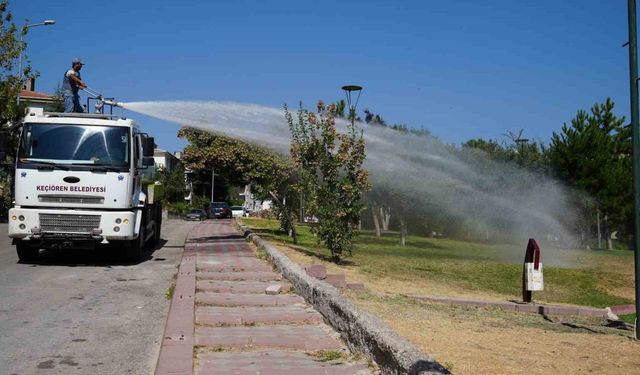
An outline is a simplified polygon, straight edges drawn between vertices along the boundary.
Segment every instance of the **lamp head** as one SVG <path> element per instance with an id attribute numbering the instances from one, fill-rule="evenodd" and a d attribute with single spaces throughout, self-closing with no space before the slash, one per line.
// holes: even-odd
<path id="1" fill-rule="evenodd" d="M 345 91 L 348 107 L 349 105 L 350 112 L 355 112 L 355 108 L 356 108 L 359 100 L 360 94 L 362 90 L 362 87 L 357 85 L 346 85 L 341 88 Z M 352 105 L 352 92 L 358 92 L 358 95 L 355 101 L 355 104 Z"/>
<path id="2" fill-rule="evenodd" d="M 50 20 L 46 20 L 42 23 L 44 23 L 44 25 L 52 25 L 56 23 L 56 21 L 54 20 L 48 19 Z"/>
<path id="3" fill-rule="evenodd" d="M 346 85 L 342 87 L 342 89 L 348 92 L 355 91 L 361 91 L 362 89 L 362 87 L 357 85 Z"/>

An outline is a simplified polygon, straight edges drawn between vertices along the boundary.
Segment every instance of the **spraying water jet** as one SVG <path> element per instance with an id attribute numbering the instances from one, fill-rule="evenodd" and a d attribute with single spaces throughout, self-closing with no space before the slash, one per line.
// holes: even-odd
<path id="1" fill-rule="evenodd" d="M 388 200 L 404 199 L 419 218 L 427 218 L 435 213 L 445 215 L 464 225 L 470 232 L 491 234 L 492 238 L 517 241 L 535 237 L 552 239 L 557 238 L 566 242 L 574 238 L 568 229 L 575 218 L 571 194 L 564 186 L 549 178 L 532 174 L 513 165 L 498 163 L 492 160 L 482 151 L 455 147 L 445 144 L 431 136 L 416 136 L 385 128 L 362 124 L 367 150 L 365 166 L 369 171 L 374 190 L 383 191 Z M 289 132 L 282 109 L 252 104 L 212 101 L 166 101 L 162 102 L 135 102 L 126 104 L 127 109 L 157 118 L 239 139 L 275 150 L 286 155 L 290 145 Z M 345 132 L 349 125 L 346 120 L 337 119 L 338 128 Z"/>

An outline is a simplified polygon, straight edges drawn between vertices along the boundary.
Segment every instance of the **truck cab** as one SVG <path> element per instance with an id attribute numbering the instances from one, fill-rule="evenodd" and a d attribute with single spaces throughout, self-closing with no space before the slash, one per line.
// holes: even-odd
<path id="1" fill-rule="evenodd" d="M 13 239 L 20 261 L 32 261 L 38 256 L 40 248 L 66 248 L 91 249 L 101 245 L 117 245 L 131 261 L 139 258 L 147 243 L 159 241 L 161 225 L 161 203 L 157 185 L 144 181 L 146 168 L 153 165 L 154 140 L 140 130 L 135 121 L 114 115 L 32 112 L 22 122 L 15 164 L 15 205 L 9 212 L 8 235 Z"/>

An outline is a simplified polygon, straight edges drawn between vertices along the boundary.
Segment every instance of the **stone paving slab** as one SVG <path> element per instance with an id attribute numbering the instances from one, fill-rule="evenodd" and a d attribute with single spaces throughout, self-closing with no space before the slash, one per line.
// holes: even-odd
<path id="1" fill-rule="evenodd" d="M 235 241 L 230 241 L 222 243 L 204 243 L 202 242 L 198 243 L 199 247 L 199 254 L 202 260 L 213 259 L 235 258 L 240 262 L 250 260 L 255 260 L 255 253 L 250 248 L 238 247 L 239 240 Z"/>
<path id="2" fill-rule="evenodd" d="M 196 295 L 196 303 L 223 306 L 282 306 L 298 304 L 302 305 L 306 303 L 303 298 L 296 295 L 269 295 L 253 294 L 231 293 L 198 292 Z"/>
<path id="3" fill-rule="evenodd" d="M 236 281 L 214 280 L 197 280 L 197 287 L 198 291 L 214 292 L 221 293 L 248 293 L 265 294 L 266 288 L 271 285 L 280 285 L 282 288 L 281 293 L 288 293 L 291 289 L 291 284 L 287 281 L 282 280 L 278 281 L 263 282 L 261 281 Z"/>
<path id="4" fill-rule="evenodd" d="M 307 351 L 326 350 L 340 350 L 345 347 L 340 341 L 328 335 L 326 331 L 317 325 L 273 325 L 269 326 L 261 326 L 247 327 L 243 326 L 221 327 L 208 327 L 196 326 L 195 335 L 195 344 L 199 346 L 209 346 L 217 349 L 222 348 L 229 349 L 256 348 L 294 349 Z"/>
<path id="5" fill-rule="evenodd" d="M 598 317 L 607 317 L 607 309 L 587 307 L 583 306 L 560 305 L 556 305 L 532 303 L 523 303 L 511 301 L 497 301 L 481 300 L 459 297 L 437 296 L 415 295 L 407 295 L 409 297 L 425 301 L 445 303 L 465 306 L 490 307 L 519 312 L 535 313 L 545 315 L 568 315 Z"/>
<path id="6" fill-rule="evenodd" d="M 197 324 L 216 325 L 244 325 L 258 323 L 263 324 L 294 323 L 299 324 L 303 323 L 312 324 L 318 324 L 323 322 L 323 318 L 319 313 L 312 309 L 300 306 L 254 307 L 211 307 L 197 306 L 195 314 Z"/>
<path id="7" fill-rule="evenodd" d="M 197 278 L 201 280 L 222 280 L 235 281 L 233 280 L 242 281 L 278 281 L 282 279 L 282 276 L 271 271 L 265 272 L 205 272 L 198 272 Z"/>
<path id="8" fill-rule="evenodd" d="M 217 260 L 207 262 L 199 260 L 198 265 L 198 271 L 213 272 L 241 272 L 246 271 L 257 272 L 272 272 L 272 268 L 267 265 L 256 260 L 255 262 L 246 262 L 246 264 L 238 264 L 237 262 L 231 263 L 222 263 Z"/>
<path id="9" fill-rule="evenodd" d="M 306 353 L 285 351 L 254 351 L 250 352 L 229 352 L 203 353 L 198 356 L 198 364 L 196 368 L 196 375 L 254 375 L 258 374 L 263 375 L 357 375 L 371 374 L 365 364 L 349 364 L 330 362 L 319 362 Z"/>
<path id="10" fill-rule="evenodd" d="M 612 306 L 611 309 L 614 314 L 620 315 L 631 314 L 635 313 L 635 305 L 631 304 L 626 304 L 628 305 L 622 305 Z"/>

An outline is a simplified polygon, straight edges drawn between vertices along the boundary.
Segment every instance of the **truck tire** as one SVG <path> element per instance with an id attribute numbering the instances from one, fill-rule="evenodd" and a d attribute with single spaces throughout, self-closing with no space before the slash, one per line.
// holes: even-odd
<path id="1" fill-rule="evenodd" d="M 154 246 L 155 246 L 159 244 L 161 239 L 161 225 L 162 227 L 161 219 L 159 219 L 155 227 L 154 240 L 153 238 Z"/>
<path id="2" fill-rule="evenodd" d="M 39 248 L 29 246 L 21 241 L 16 243 L 16 249 L 18 257 L 21 262 L 32 262 L 38 259 L 39 253 Z"/>
<path id="3" fill-rule="evenodd" d="M 132 262 L 136 262 L 140 260 L 143 254 L 145 246 L 146 228 L 146 223 L 143 216 L 143 222 L 141 223 L 140 230 L 138 238 L 130 241 L 125 245 L 124 250 L 124 256 L 126 261 Z"/>
<path id="4" fill-rule="evenodd" d="M 158 245 L 161 239 L 162 218 L 162 207 L 160 203 L 157 208 L 156 217 L 156 223 L 154 237 L 154 246 Z"/>

